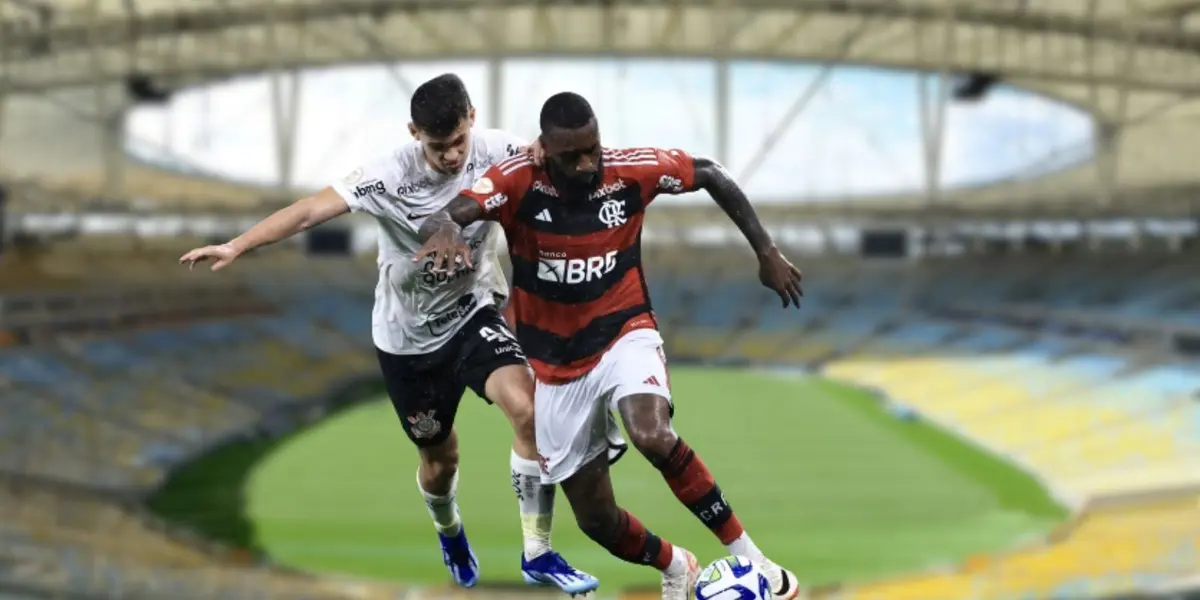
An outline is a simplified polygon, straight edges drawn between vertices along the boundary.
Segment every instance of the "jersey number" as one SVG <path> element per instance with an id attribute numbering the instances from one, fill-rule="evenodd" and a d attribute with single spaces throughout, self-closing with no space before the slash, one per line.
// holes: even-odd
<path id="1" fill-rule="evenodd" d="M 503 343 L 507 341 L 516 341 L 515 336 L 505 328 L 500 328 L 494 329 L 489 326 L 484 326 L 479 331 L 480 334 L 486 341 L 494 343 Z"/>

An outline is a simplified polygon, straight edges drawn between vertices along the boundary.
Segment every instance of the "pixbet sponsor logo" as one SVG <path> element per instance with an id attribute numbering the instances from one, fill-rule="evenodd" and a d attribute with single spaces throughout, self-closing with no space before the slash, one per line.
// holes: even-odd
<path id="1" fill-rule="evenodd" d="M 532 183 L 532 190 L 552 197 L 559 197 L 558 191 L 553 187 L 539 180 Z"/>
<path id="2" fill-rule="evenodd" d="M 407 196 L 428 188 L 432 186 L 435 183 L 430 178 L 424 178 L 419 180 L 408 182 L 403 182 L 397 187 L 396 194 L 399 196 Z"/>
<path id="3" fill-rule="evenodd" d="M 589 195 L 589 200 L 596 200 L 626 189 L 626 185 L 624 180 L 619 179 L 611 183 L 603 185 Z"/>

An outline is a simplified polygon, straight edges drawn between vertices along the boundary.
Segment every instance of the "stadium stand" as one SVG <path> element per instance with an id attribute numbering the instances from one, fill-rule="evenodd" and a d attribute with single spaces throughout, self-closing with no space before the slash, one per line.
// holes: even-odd
<path id="1" fill-rule="evenodd" d="M 1195 514 L 1200 496 L 1190 493 L 1131 505 L 1096 506 L 1084 513 L 1062 540 L 1000 556 L 979 557 L 947 573 L 865 586 L 847 593 L 835 593 L 828 596 L 847 600 L 877 598 L 921 600 L 939 598 L 1058 598 L 1101 597 L 1170 580 L 1182 573 L 1194 572 L 1200 562 Z"/>
<path id="2" fill-rule="evenodd" d="M 1093 311 L 1118 324 L 1133 314 L 1137 328 L 1149 322 L 1186 330 L 1197 311 L 1195 281 L 1182 276 L 1195 257 L 1184 255 L 1154 269 L 1130 258 L 1124 282 L 1094 283 L 1099 262 L 1083 258 L 1023 269 L 1019 260 L 999 261 L 985 280 L 954 262 L 879 265 L 834 259 L 809 262 L 805 309 L 786 319 L 745 270 L 741 252 L 653 249 L 648 261 L 650 287 L 673 355 L 694 360 L 801 365 L 879 392 L 881 396 L 1023 465 L 1076 509 L 1074 523 L 1054 537 L 1004 555 L 982 556 L 946 572 L 830 592 L 837 598 L 1059 598 L 1068 592 L 1119 593 L 1200 569 L 1200 404 L 1200 364 L 1160 344 L 1122 344 L 1077 328 L 1054 328 L 1054 315 L 1063 308 Z M 69 590 L 87 597 L 150 597 L 166 591 L 225 598 L 350 598 L 384 594 L 384 585 L 314 583 L 200 539 L 150 517 L 136 500 L 162 482 L 172 468 L 224 441 L 256 430 L 287 429 L 271 417 L 373 372 L 372 356 L 361 350 L 368 335 L 373 266 L 364 261 L 304 259 L 287 250 L 255 258 L 217 285 L 160 265 L 163 248 L 102 239 L 21 251 L 0 266 L 0 289 L 5 289 L 2 322 L 9 348 L 0 348 L 0 509 L 18 517 L 3 521 L 0 589 Z M 1048 272 L 1078 285 L 1054 285 L 1055 293 L 1022 294 Z M 1041 322 L 996 319 L 1003 311 L 1043 313 Z M 987 304 L 996 310 L 976 318 L 963 310 Z"/>
<path id="3" fill-rule="evenodd" d="M 56 259 L 6 260 L 0 280 L 23 293 L 4 295 L 2 323 L 14 345 L 0 351 L 0 383 L 5 401 L 0 404 L 0 510 L 6 517 L 0 524 L 0 589 L 33 594 L 72 593 L 80 597 L 177 598 L 384 598 L 395 591 L 373 584 L 318 581 L 266 567 L 250 567 L 254 560 L 235 549 L 216 547 L 155 520 L 136 500 L 161 483 L 172 467 L 229 439 L 269 425 L 272 414 L 323 395 L 370 370 L 369 354 L 350 350 L 360 347 L 365 300 L 355 297 L 352 286 L 340 295 L 327 290 L 285 310 L 251 291 L 250 280 L 260 286 L 278 277 L 287 259 L 273 259 L 262 272 L 249 263 L 243 281 L 214 285 L 187 284 L 161 268 L 161 253 L 152 268 L 160 285 L 146 287 L 151 272 L 138 269 L 138 253 L 125 249 L 111 253 L 116 262 L 105 264 L 110 248 L 101 243 L 80 255 L 67 244 L 53 249 Z M 311 270 L 319 279 L 370 271 L 342 263 L 336 276 L 319 267 Z M 68 275 L 90 256 L 92 265 L 83 278 Z M 40 282 L 57 291 L 39 294 L 27 291 Z M 331 321 L 321 316 L 344 315 Z"/>
<path id="4" fill-rule="evenodd" d="M 223 597 L 291 597 L 298 584 L 310 598 L 347 597 L 339 587 L 315 589 L 292 576 L 245 565 L 144 515 L 134 498 L 159 484 L 172 467 L 232 436 L 262 427 L 269 415 L 373 371 L 369 353 L 360 351 L 369 327 L 370 264 L 298 259 L 286 254 L 248 263 L 237 279 L 215 287 L 173 278 L 172 286 L 145 287 L 146 273 L 134 268 L 128 281 L 98 292 L 70 265 L 81 258 L 63 245 L 47 294 L 6 294 L 3 327 L 18 345 L 0 351 L 0 383 L 8 400 L 0 405 L 1 505 L 19 518 L 4 522 L 5 554 L 0 579 L 17 588 L 56 586 L 103 596 L 111 588 L 136 596 L 154 591 L 208 585 Z M 939 298 L 971 299 L 953 265 L 886 267 L 815 263 L 815 272 L 837 274 L 811 287 L 802 317 L 785 321 L 753 280 L 738 274 L 739 254 L 713 253 L 707 273 L 688 272 L 666 253 L 654 253 L 650 264 L 652 292 L 673 352 L 696 360 L 799 364 L 880 392 L 886 398 L 1024 465 L 1078 510 L 1070 531 L 1025 550 L 977 559 L 955 571 L 838 592 L 844 598 L 1052 597 L 1083 585 L 1092 594 L 1125 591 L 1135 582 L 1162 581 L 1200 567 L 1200 522 L 1195 517 L 1200 479 L 1200 408 L 1193 397 L 1200 388 L 1200 366 L 1185 357 L 1155 348 L 1124 346 L 1065 332 L 938 316 Z M 1134 293 L 1092 304 L 1109 314 L 1126 314 L 1146 300 Z M 7 264 L 0 282 L 29 281 L 45 255 L 31 266 Z M 1041 296 L 1047 311 L 1084 297 L 1076 288 L 1063 287 L 1073 300 Z M 1018 290 L 1029 275 L 1005 265 L 1012 279 L 994 287 Z M 136 265 L 138 253 L 127 248 L 112 254 L 126 258 L 106 264 Z M 1156 292 L 1155 297 L 1188 297 L 1185 292 Z M 1121 553 L 1095 550 L 1118 543 Z M 1177 286 L 1188 289 L 1194 282 L 1179 277 Z"/>
<path id="5" fill-rule="evenodd" d="M 827 595 L 838 598 L 1060 598 L 1119 594 L 1200 570 L 1200 418 L 1200 361 L 1159 345 L 1115 343 L 1105 331 L 1057 324 L 1055 315 L 1095 313 L 1110 325 L 1158 326 L 1169 332 L 1193 325 L 1200 308 L 1195 278 L 1184 276 L 1198 264 L 1196 255 L 1165 257 L 984 260 L 984 268 L 961 261 L 871 265 L 858 261 L 806 261 L 805 316 L 786 320 L 769 308 L 770 293 L 746 293 L 755 283 L 744 278 L 731 285 L 721 278 L 736 278 L 738 257 L 714 251 L 696 260 L 717 269 L 717 280 L 679 274 L 650 278 L 655 301 L 665 317 L 672 354 L 705 360 L 803 364 L 832 377 L 878 391 L 881 396 L 1019 463 L 1049 486 L 1078 515 L 1069 532 L 1014 553 L 979 558 L 951 573 L 896 580 Z M 1021 315 L 1033 310 L 1042 316 L 1037 325 L 1005 323 L 944 310 L 948 306 L 993 306 Z M 731 308 L 750 306 L 757 317 Z"/>

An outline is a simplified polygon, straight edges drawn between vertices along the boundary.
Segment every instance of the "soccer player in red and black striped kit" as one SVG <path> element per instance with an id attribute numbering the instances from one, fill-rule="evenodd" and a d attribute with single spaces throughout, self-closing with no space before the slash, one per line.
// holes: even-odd
<path id="1" fill-rule="evenodd" d="M 654 535 L 614 501 L 607 452 L 618 411 L 636 448 L 660 471 L 675 494 L 733 553 L 757 561 L 769 575 L 776 598 L 793 599 L 801 593 L 795 575 L 767 559 L 749 538 L 703 461 L 672 429 L 673 408 L 662 345 L 641 266 L 640 241 L 644 210 L 656 196 L 705 189 L 743 232 L 758 256 L 760 281 L 780 295 L 784 308 L 800 302 L 800 272 L 778 251 L 741 189 L 718 163 L 676 150 L 645 148 L 619 150 L 602 147 L 596 119 L 588 101 L 574 93 L 561 93 L 549 98 L 541 110 L 541 142 L 546 153 L 544 169 L 522 154 L 495 165 L 473 186 L 425 221 L 418 234 L 426 241 L 420 255 L 433 257 L 437 268 L 469 267 L 469 252 L 460 233 L 463 227 L 481 220 L 497 220 L 504 228 L 513 265 L 512 309 L 517 336 L 536 375 L 535 428 L 544 484 L 561 483 L 583 532 L 618 558 L 662 570 L 664 600 L 688 599 L 699 567 L 693 554 Z"/>

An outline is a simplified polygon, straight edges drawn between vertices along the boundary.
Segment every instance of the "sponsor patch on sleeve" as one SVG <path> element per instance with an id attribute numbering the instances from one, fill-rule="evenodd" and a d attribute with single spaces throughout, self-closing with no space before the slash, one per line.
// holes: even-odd
<path id="1" fill-rule="evenodd" d="M 352 186 L 360 181 L 364 174 L 364 170 L 362 167 L 358 167 L 344 177 L 342 181 L 348 186 Z"/>
<path id="2" fill-rule="evenodd" d="M 485 200 L 484 209 L 488 211 L 494 210 L 508 202 L 508 196 L 502 193 L 498 193 Z"/>

